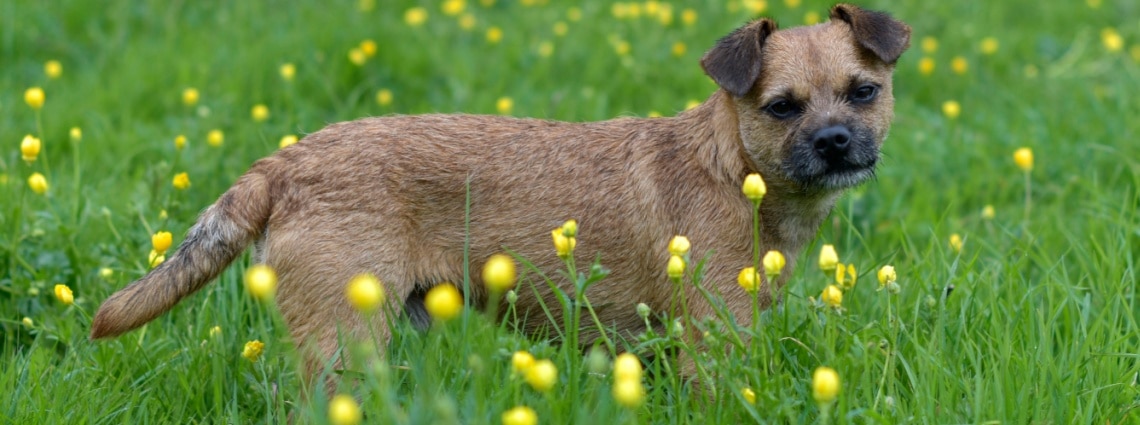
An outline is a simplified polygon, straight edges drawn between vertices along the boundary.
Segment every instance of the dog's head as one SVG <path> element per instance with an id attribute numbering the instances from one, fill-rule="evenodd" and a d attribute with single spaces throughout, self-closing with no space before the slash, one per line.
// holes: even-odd
<path id="1" fill-rule="evenodd" d="M 776 24 L 768 18 L 754 21 L 721 39 L 700 61 L 704 70 L 730 97 L 736 108 L 743 147 L 766 180 L 773 177 L 790 182 L 805 191 L 832 191 L 856 185 L 873 176 L 881 145 L 887 134 L 893 115 L 892 75 L 896 61 L 909 45 L 910 27 L 884 13 L 864 10 L 851 5 L 841 4 L 833 6 L 828 23 L 777 31 Z"/>

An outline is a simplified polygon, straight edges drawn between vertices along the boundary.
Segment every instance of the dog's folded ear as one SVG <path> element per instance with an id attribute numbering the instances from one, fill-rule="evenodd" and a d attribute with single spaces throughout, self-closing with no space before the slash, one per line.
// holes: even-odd
<path id="1" fill-rule="evenodd" d="M 855 39 L 864 48 L 870 51 L 886 64 L 894 64 L 901 55 L 909 46 L 911 28 L 907 25 L 882 12 L 870 11 L 848 4 L 837 4 L 831 9 L 830 17 L 833 21 L 838 20 L 843 21 L 851 26 Z"/>
<path id="2" fill-rule="evenodd" d="M 760 19 L 737 29 L 717 42 L 701 59 L 701 65 L 705 72 L 722 88 L 737 97 L 742 97 L 748 93 L 759 77 L 761 68 L 761 52 L 765 39 L 777 29 L 776 23 L 768 19 Z"/>

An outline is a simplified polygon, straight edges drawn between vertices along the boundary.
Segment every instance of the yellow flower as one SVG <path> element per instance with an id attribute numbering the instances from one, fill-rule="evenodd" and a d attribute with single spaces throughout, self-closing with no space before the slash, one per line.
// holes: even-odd
<path id="1" fill-rule="evenodd" d="M 562 228 L 552 230 L 551 234 L 554 246 L 559 257 L 566 258 L 572 254 L 576 246 L 576 238 L 572 237 L 566 237 Z"/>
<path id="2" fill-rule="evenodd" d="M 199 93 L 197 89 L 193 88 L 185 88 L 182 93 L 182 101 L 184 105 L 189 106 L 194 106 L 199 100 Z"/>
<path id="3" fill-rule="evenodd" d="M 780 275 L 786 264 L 786 258 L 781 252 L 774 250 L 770 250 L 763 257 L 762 262 L 766 275 L 771 276 L 776 276 Z"/>
<path id="4" fill-rule="evenodd" d="M 629 352 L 625 352 L 617 356 L 614 362 L 613 370 L 615 381 L 621 381 L 625 380 L 634 381 L 640 381 L 642 377 L 643 371 L 641 363 L 637 356 Z"/>
<path id="5" fill-rule="evenodd" d="M 819 403 L 824 404 L 833 402 L 838 396 L 840 389 L 840 380 L 839 376 L 835 370 L 825 366 L 821 366 L 814 371 L 812 378 L 812 394 L 814 399 Z"/>
<path id="6" fill-rule="evenodd" d="M 968 70 L 968 62 L 963 56 L 957 56 L 952 59 L 951 64 L 951 68 L 954 73 L 961 75 L 965 74 Z"/>
<path id="7" fill-rule="evenodd" d="M 262 301 L 268 301 L 272 299 L 275 293 L 277 284 L 277 276 L 274 270 L 270 266 L 263 264 L 257 264 L 248 268 L 244 276 L 246 290 L 253 296 Z"/>
<path id="8" fill-rule="evenodd" d="M 755 15 L 763 13 L 766 9 L 767 5 L 766 1 L 762 0 L 743 0 L 742 3 L 745 8 L 752 14 Z"/>
<path id="9" fill-rule="evenodd" d="M 830 244 L 826 244 L 822 246 L 819 258 L 819 267 L 822 271 L 827 272 L 835 270 L 839 261 L 835 246 Z"/>
<path id="10" fill-rule="evenodd" d="M 72 127 L 69 131 L 69 138 L 74 142 L 78 142 L 82 140 L 82 130 L 78 127 Z"/>
<path id="11" fill-rule="evenodd" d="M 456 16 L 462 13 L 465 8 L 465 0 L 445 0 L 443 3 L 441 8 L 444 14 L 450 16 Z"/>
<path id="12" fill-rule="evenodd" d="M 683 256 L 687 254 L 691 248 L 691 244 L 687 237 L 678 235 L 672 238 L 668 245 L 668 252 L 673 255 L 678 256 Z"/>
<path id="13" fill-rule="evenodd" d="M 1015 164 L 1021 169 L 1026 172 L 1031 171 L 1034 165 L 1034 159 L 1032 149 L 1025 147 L 1015 150 L 1013 157 Z"/>
<path id="14" fill-rule="evenodd" d="M 177 150 L 181 150 L 185 147 L 187 140 L 186 136 L 182 135 L 179 135 L 175 137 L 174 141 L 174 145 L 176 149 Z"/>
<path id="15" fill-rule="evenodd" d="M 927 76 L 933 73 L 935 67 L 935 63 L 933 59 L 929 57 L 924 57 L 919 60 L 919 71 L 921 75 Z"/>
<path id="16" fill-rule="evenodd" d="M 216 337 L 220 334 L 222 330 L 219 326 L 215 325 L 210 329 L 208 333 L 211 338 Z"/>
<path id="17" fill-rule="evenodd" d="M 367 55 L 359 48 L 354 48 L 348 51 L 348 58 L 350 62 L 357 66 L 361 66 L 366 63 L 367 59 Z"/>
<path id="18" fill-rule="evenodd" d="M 411 26 L 416 27 L 421 25 L 427 20 L 428 16 L 427 10 L 421 7 L 413 7 L 405 10 L 404 19 L 405 23 Z"/>
<path id="19" fill-rule="evenodd" d="M 69 305 L 73 304 L 74 300 L 73 294 L 71 290 L 67 285 L 62 284 L 58 284 L 54 286 L 54 294 L 58 301 L 65 305 Z"/>
<path id="20" fill-rule="evenodd" d="M 184 190 L 190 187 L 191 183 L 187 172 L 183 172 L 175 175 L 172 183 L 174 188 L 178 190 Z"/>
<path id="21" fill-rule="evenodd" d="M 488 287 L 493 293 L 501 293 L 514 288 L 516 277 L 516 269 L 514 260 L 510 256 L 503 254 L 494 254 L 488 259 L 483 268 L 482 276 L 484 285 Z"/>
<path id="22" fill-rule="evenodd" d="M 748 387 L 744 387 L 741 391 L 742 396 L 748 404 L 756 404 L 756 395 L 754 391 Z"/>
<path id="23" fill-rule="evenodd" d="M 45 177 L 40 172 L 35 172 L 28 178 L 27 182 L 31 190 L 37 194 L 42 195 L 48 191 L 49 185 Z"/>
<path id="24" fill-rule="evenodd" d="M 350 304 L 358 311 L 364 313 L 369 313 L 376 310 L 385 300 L 385 295 L 384 290 L 379 281 L 375 276 L 366 273 L 358 275 L 351 279 L 346 287 L 346 296 Z"/>
<path id="25" fill-rule="evenodd" d="M 676 255 L 671 255 L 668 261 L 667 268 L 667 274 L 670 278 L 675 279 L 680 279 L 683 275 L 686 267 L 685 262 L 680 256 Z"/>
<path id="26" fill-rule="evenodd" d="M 279 71 L 280 75 L 284 81 L 289 82 L 293 81 L 295 76 L 296 70 L 294 63 L 285 63 L 280 66 Z"/>
<path id="27" fill-rule="evenodd" d="M 22 157 L 23 160 L 30 163 L 35 161 L 40 153 L 42 145 L 41 140 L 31 135 L 26 135 L 22 140 L 20 148 Z"/>
<path id="28" fill-rule="evenodd" d="M 286 135 L 282 137 L 279 143 L 279 148 L 284 148 L 292 145 L 298 143 L 298 137 L 295 135 Z"/>
<path id="29" fill-rule="evenodd" d="M 956 101 L 950 100 L 943 103 L 942 110 L 945 116 L 950 119 L 956 119 L 959 115 L 961 111 L 960 104 Z"/>
<path id="30" fill-rule="evenodd" d="M 252 362 L 257 362 L 264 351 L 264 344 L 258 340 L 253 340 L 246 343 L 243 348 L 241 356 Z"/>
<path id="31" fill-rule="evenodd" d="M 784 2 L 787 7 L 790 8 L 795 8 L 799 6 L 801 2 L 800 0 L 785 0 Z"/>
<path id="32" fill-rule="evenodd" d="M 258 122 L 262 122 L 266 121 L 269 117 L 270 113 L 268 107 L 263 104 L 258 104 L 253 106 L 251 110 L 251 116 L 254 121 Z"/>
<path id="33" fill-rule="evenodd" d="M 557 368 L 551 360 L 547 359 L 537 361 L 529 368 L 524 372 L 524 378 L 531 387 L 540 392 L 546 392 L 553 388 L 558 380 L 558 372 Z"/>
<path id="34" fill-rule="evenodd" d="M 207 142 L 210 146 L 215 147 L 220 147 L 224 142 L 224 134 L 221 130 L 217 129 L 213 129 L 207 133 Z"/>
<path id="35" fill-rule="evenodd" d="M 63 70 L 62 65 L 58 60 L 50 60 L 45 63 L 44 68 L 45 74 L 51 79 L 55 79 L 61 76 Z"/>
<path id="36" fill-rule="evenodd" d="M 160 254 L 165 252 L 172 246 L 172 233 L 165 231 L 160 231 L 152 235 L 152 241 L 153 249 Z"/>
<path id="37" fill-rule="evenodd" d="M 512 367 L 514 372 L 520 375 L 524 375 L 535 363 L 535 358 L 529 352 L 520 350 L 512 354 Z"/>
<path id="38" fill-rule="evenodd" d="M 487 41 L 492 44 L 496 44 L 500 42 L 503 37 L 503 33 L 501 29 L 496 26 L 491 26 L 486 32 L 485 36 Z"/>
<path id="39" fill-rule="evenodd" d="M 158 252 L 152 249 L 149 253 L 148 258 L 148 264 L 150 268 L 157 267 L 165 261 L 165 257 L 163 253 Z"/>
<path id="40" fill-rule="evenodd" d="M 990 220 L 994 219 L 996 214 L 995 209 L 992 205 L 987 205 L 982 208 L 981 217 L 986 220 Z"/>
<path id="41" fill-rule="evenodd" d="M 548 41 L 544 41 L 539 44 L 537 52 L 541 57 L 549 57 L 553 54 L 554 46 L 552 42 Z"/>
<path id="42" fill-rule="evenodd" d="M 578 230 L 578 225 L 575 219 L 571 219 L 564 222 L 562 226 L 560 227 L 562 231 L 564 236 L 573 238 L 577 236 Z"/>
<path id="43" fill-rule="evenodd" d="M 455 286 L 449 283 L 442 283 L 429 290 L 425 297 L 424 302 L 425 307 L 428 313 L 434 318 L 441 321 L 446 321 L 457 317 L 461 312 L 463 308 L 463 302 L 461 294 Z"/>
<path id="44" fill-rule="evenodd" d="M 476 23 L 476 19 L 474 15 L 467 13 L 460 17 L 458 21 L 460 28 L 466 31 L 470 31 L 475 27 Z"/>
<path id="45" fill-rule="evenodd" d="M 570 7 L 567 11 L 567 19 L 572 22 L 576 22 L 580 20 L 582 16 L 582 13 L 579 7 Z"/>
<path id="46" fill-rule="evenodd" d="M 999 47 L 999 43 L 996 38 L 991 36 L 983 39 L 980 44 L 980 49 L 983 54 L 987 55 L 991 55 L 997 52 Z"/>
<path id="47" fill-rule="evenodd" d="M 552 31 L 556 36 L 561 37 L 566 35 L 568 31 L 568 25 L 564 22 L 559 21 L 554 24 L 552 28 Z"/>
<path id="48" fill-rule="evenodd" d="M 33 320 L 28 317 L 24 317 L 21 321 L 24 326 L 28 328 L 30 328 L 34 327 L 34 323 Z"/>
<path id="49" fill-rule="evenodd" d="M 374 40 L 368 39 L 364 39 L 360 44 L 358 48 L 368 57 L 372 57 L 376 54 L 378 50 L 377 44 Z"/>
<path id="50" fill-rule="evenodd" d="M 955 233 L 950 236 L 949 240 L 949 244 L 952 249 L 956 252 L 961 252 L 964 242 L 960 235 Z"/>
<path id="51" fill-rule="evenodd" d="M 754 267 L 748 267 L 741 270 L 738 275 L 738 284 L 747 292 L 752 293 L 757 291 L 761 282 L 759 275 Z"/>
<path id="52" fill-rule="evenodd" d="M 742 190 L 746 197 L 754 203 L 758 203 L 762 200 L 766 193 L 766 185 L 760 174 L 752 173 L 745 178 L 743 185 Z"/>
<path id="53" fill-rule="evenodd" d="M 697 21 L 698 15 L 696 11 L 692 9 L 687 8 L 682 11 L 681 15 L 681 19 L 683 23 L 687 26 L 692 26 Z"/>
<path id="54" fill-rule="evenodd" d="M 371 12 L 375 7 L 375 0 L 358 0 L 358 10 L 362 12 Z"/>
<path id="55" fill-rule="evenodd" d="M 38 87 L 33 87 L 26 90 L 24 96 L 25 103 L 34 110 L 40 110 L 45 102 L 45 94 L 42 88 Z"/>
<path id="56" fill-rule="evenodd" d="M 852 264 L 837 264 L 836 275 L 836 282 L 845 290 L 851 290 L 856 284 L 857 276 L 855 266 Z"/>
<path id="57" fill-rule="evenodd" d="M 110 268 L 106 267 L 99 269 L 99 275 L 102 279 L 110 281 L 114 274 L 114 270 Z"/>
<path id="58" fill-rule="evenodd" d="M 393 99 L 393 93 L 388 89 L 382 89 L 377 92 L 376 99 L 377 103 L 381 106 L 387 106 L 391 104 Z"/>
<path id="59" fill-rule="evenodd" d="M 804 16 L 804 21 L 805 25 L 814 25 L 820 22 L 821 18 L 818 12 L 814 11 L 807 11 Z"/>
<path id="60" fill-rule="evenodd" d="M 496 104 L 496 108 L 499 114 L 507 115 L 510 114 L 513 108 L 513 100 L 509 97 L 502 97 L 497 100 Z"/>
<path id="61" fill-rule="evenodd" d="M 878 279 L 880 283 L 880 288 L 884 287 L 889 284 L 897 281 L 897 274 L 894 267 L 890 265 L 886 265 L 881 267 L 877 274 Z"/>
<path id="62" fill-rule="evenodd" d="M 679 57 L 683 56 L 687 50 L 686 44 L 680 41 L 676 41 L 672 46 L 671 51 L 674 56 Z"/>
<path id="63" fill-rule="evenodd" d="M 842 303 L 843 294 L 839 287 L 833 285 L 829 285 L 822 291 L 820 299 L 827 305 L 836 308 L 840 307 Z"/>
<path id="64" fill-rule="evenodd" d="M 362 413 L 360 407 L 352 396 L 342 394 L 338 394 L 330 401 L 328 414 L 330 423 L 337 425 L 355 425 L 360 423 L 362 419 Z"/>
<path id="65" fill-rule="evenodd" d="M 631 46 L 629 42 L 625 40 L 619 40 L 614 43 L 614 49 L 616 54 L 620 56 L 628 56 L 631 50 Z"/>
<path id="66" fill-rule="evenodd" d="M 501 417 L 502 423 L 504 425 L 533 425 L 537 424 L 537 415 L 534 410 L 526 406 L 518 406 L 503 413 Z"/>
<path id="67" fill-rule="evenodd" d="M 1122 37 L 1113 27 L 1106 27 L 1101 32 L 1101 36 L 1102 42 L 1106 49 L 1111 52 L 1117 52 L 1123 49 L 1124 41 Z"/>
<path id="68" fill-rule="evenodd" d="M 937 51 L 939 44 L 937 40 L 933 37 L 924 37 L 921 41 L 921 47 L 924 53 L 931 54 Z"/>
<path id="69" fill-rule="evenodd" d="M 612 390 L 612 394 L 615 400 L 624 407 L 632 409 L 639 407 L 643 404 L 646 394 L 644 386 L 640 380 L 619 380 L 615 380 Z"/>

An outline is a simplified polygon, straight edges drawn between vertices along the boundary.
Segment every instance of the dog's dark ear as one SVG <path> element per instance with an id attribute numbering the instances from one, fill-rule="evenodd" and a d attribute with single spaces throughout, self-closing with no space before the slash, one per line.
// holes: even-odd
<path id="1" fill-rule="evenodd" d="M 739 97 L 746 95 L 759 77 L 761 68 L 761 49 L 765 40 L 777 27 L 774 21 L 767 19 L 760 19 L 741 27 L 719 40 L 701 59 L 701 66 L 705 71 L 719 86 L 733 95 Z"/>
<path id="2" fill-rule="evenodd" d="M 855 38 L 860 45 L 875 54 L 879 59 L 888 64 L 894 64 L 901 55 L 909 46 L 911 28 L 907 25 L 882 12 L 870 11 L 848 4 L 838 4 L 831 9 L 830 16 L 832 20 L 842 20 L 851 26 Z"/>

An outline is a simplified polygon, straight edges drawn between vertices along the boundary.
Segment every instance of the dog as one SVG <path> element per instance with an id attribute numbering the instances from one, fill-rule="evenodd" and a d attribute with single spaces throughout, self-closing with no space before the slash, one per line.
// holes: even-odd
<path id="1" fill-rule="evenodd" d="M 753 298 L 736 286 L 737 274 L 753 261 L 753 204 L 741 193 L 742 182 L 749 173 L 761 173 L 768 191 L 759 208 L 761 252 L 775 249 L 785 254 L 789 270 L 844 190 L 872 178 L 893 117 L 892 77 L 895 63 L 909 46 L 910 27 L 886 14 L 840 3 L 831 9 L 829 23 L 780 30 L 769 18 L 752 21 L 719 40 L 700 60 L 704 71 L 720 87 L 705 102 L 674 117 L 578 123 L 455 114 L 367 118 L 329 126 L 258 162 L 197 219 L 175 254 L 142 278 L 107 298 L 92 321 L 91 339 L 116 336 L 149 322 L 212 280 L 256 241 L 255 260 L 273 266 L 280 280 L 275 300 L 295 343 L 312 348 L 321 359 L 334 358 L 341 331 L 365 335 L 371 327 L 383 344 L 390 336 L 388 317 L 380 313 L 366 320 L 345 300 L 345 285 L 356 275 L 369 272 L 381 280 L 392 310 L 419 323 L 428 320 L 423 297 L 435 284 L 463 282 L 466 243 L 470 270 L 479 270 L 490 255 L 508 250 L 528 260 L 567 293 L 574 292 L 550 240 L 550 232 L 571 217 L 579 222 L 577 255 L 600 258 L 611 273 L 588 293 L 601 324 L 629 334 L 645 329 L 635 304 L 668 309 L 675 289 L 666 274 L 667 246 L 674 235 L 688 236 L 694 253 L 712 253 L 704 269 L 704 283 L 720 293 L 737 323 L 750 324 Z M 554 293 L 544 284 L 519 291 L 515 307 L 531 331 L 545 325 L 542 303 L 557 317 L 563 313 Z M 713 317 L 713 307 L 690 286 L 685 289 L 691 318 Z M 479 273 L 472 273 L 468 301 L 479 307 L 488 301 Z M 757 298 L 763 307 L 769 306 L 782 281 L 764 282 Z"/>

